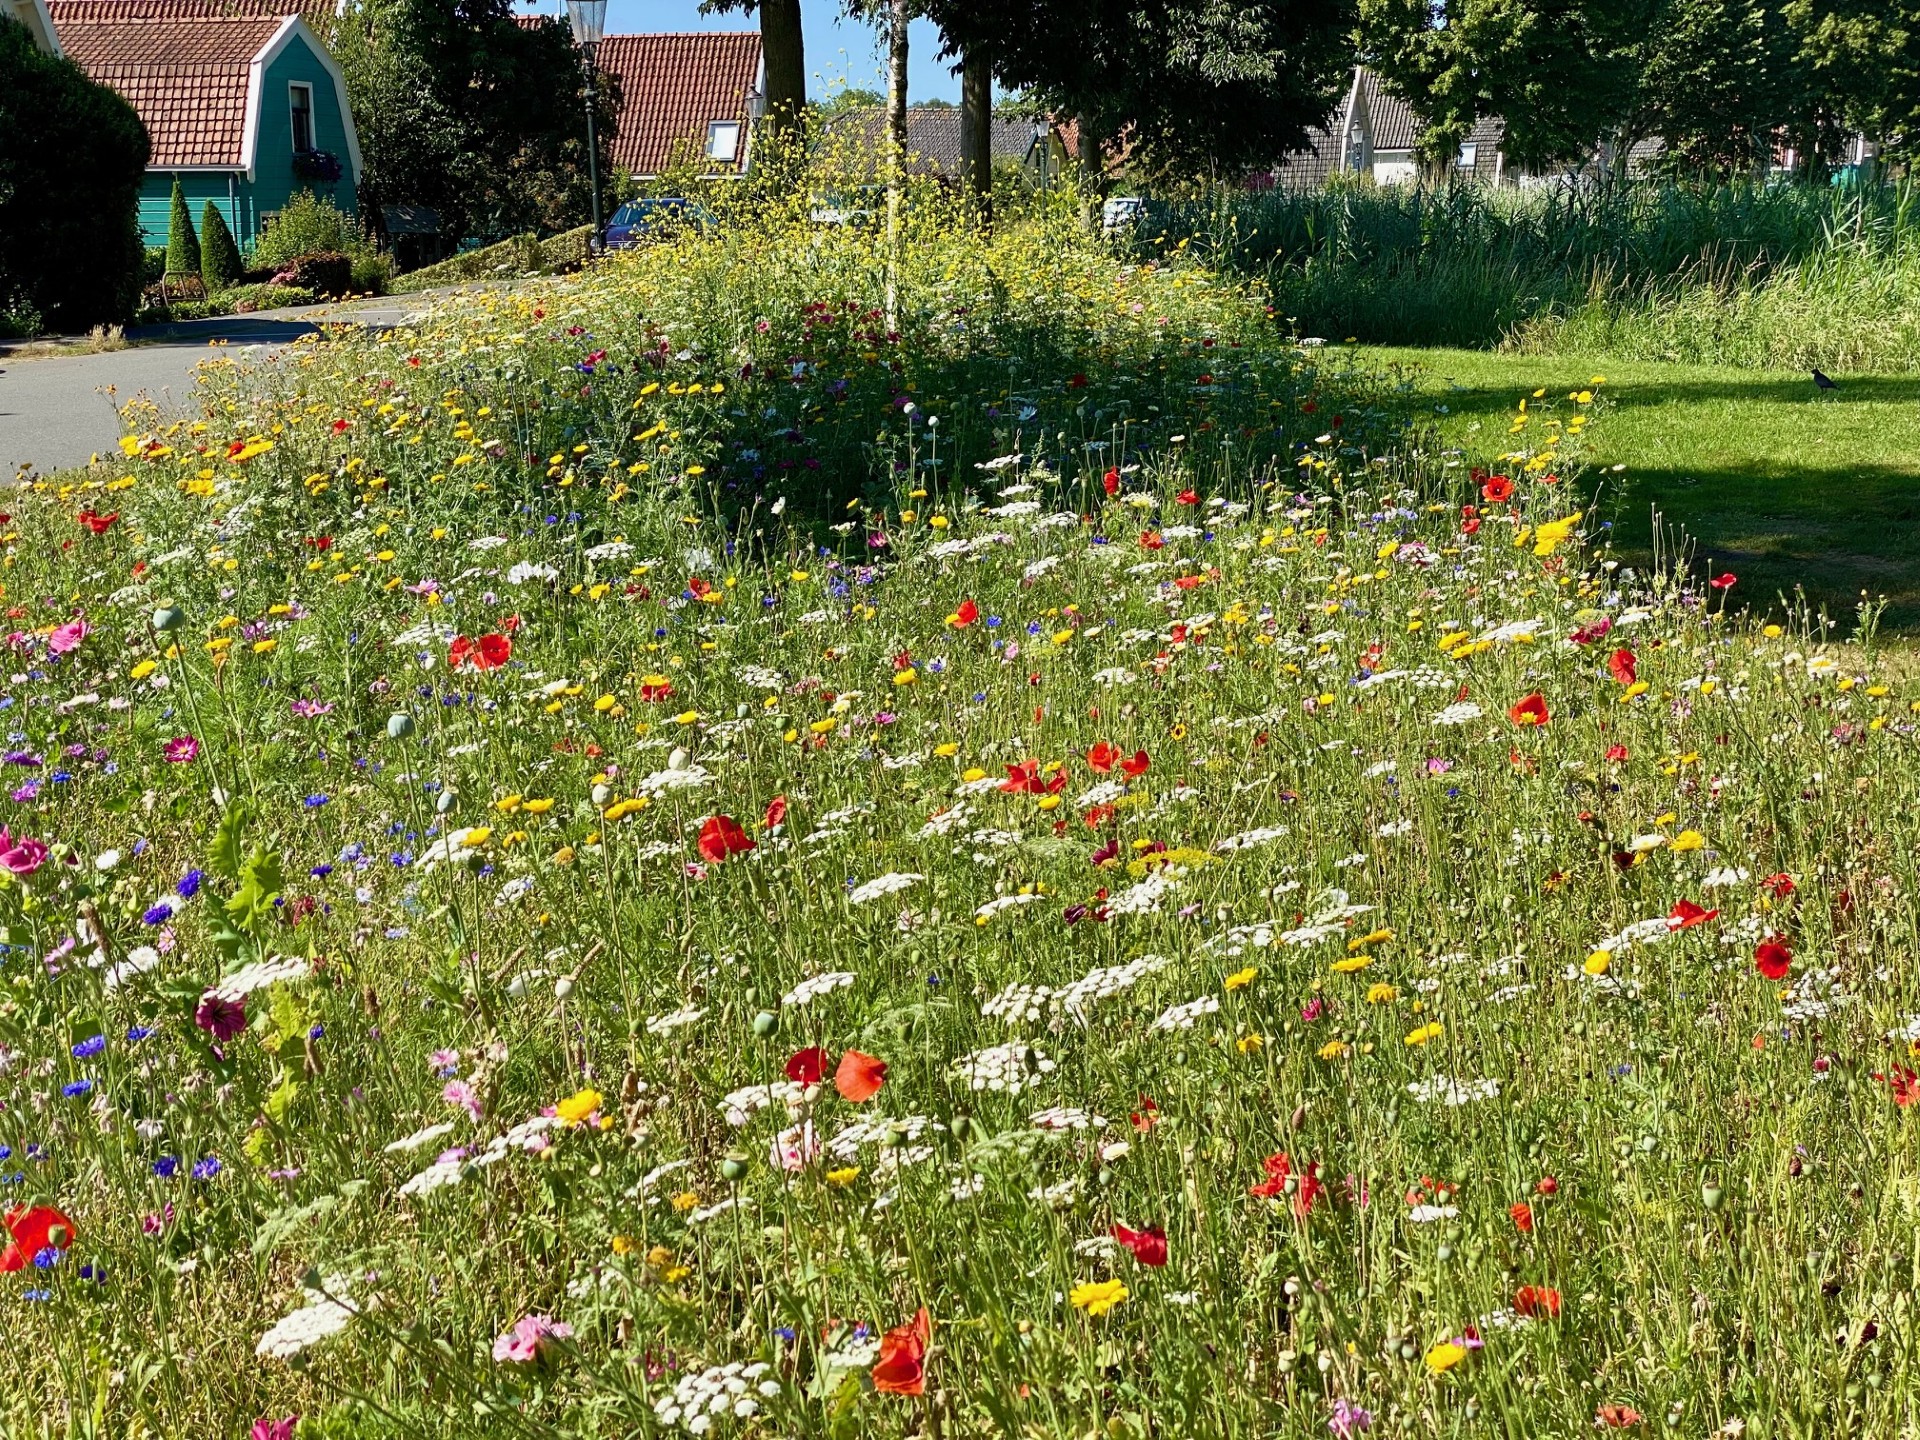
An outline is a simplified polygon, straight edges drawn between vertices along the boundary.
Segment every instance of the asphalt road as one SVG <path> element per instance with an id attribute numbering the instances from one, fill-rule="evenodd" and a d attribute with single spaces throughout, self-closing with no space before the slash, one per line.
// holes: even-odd
<path id="1" fill-rule="evenodd" d="M 316 330 L 320 320 L 378 326 L 398 325 L 425 307 L 426 296 L 410 296 L 350 305 L 311 307 L 127 330 L 130 348 L 104 353 L 15 360 L 0 349 L 0 481 L 28 463 L 42 472 L 86 464 L 93 455 L 114 453 L 123 430 L 115 407 L 145 393 L 169 413 L 188 413 L 194 408 L 191 391 L 194 366 L 222 343 L 226 355 L 270 356 L 299 336 Z"/>

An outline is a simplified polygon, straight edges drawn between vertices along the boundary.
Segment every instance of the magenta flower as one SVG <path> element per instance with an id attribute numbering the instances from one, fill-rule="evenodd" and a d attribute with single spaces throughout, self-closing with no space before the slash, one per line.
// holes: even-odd
<path id="1" fill-rule="evenodd" d="M 201 997 L 193 1019 L 197 1026 L 210 1034 L 216 1042 L 224 1043 L 232 1039 L 245 1029 L 247 1021 L 243 1003 L 220 995 L 217 991 L 210 990 Z"/>
<path id="2" fill-rule="evenodd" d="M 529 1314 L 517 1321 L 511 1330 L 497 1337 L 491 1350 L 495 1362 L 523 1364 L 533 1363 L 544 1360 L 554 1347 L 553 1342 L 570 1338 L 573 1334 L 572 1326 L 544 1315 Z"/>
<path id="3" fill-rule="evenodd" d="M 1343 1397 L 1335 1400 L 1328 1424 L 1329 1431 L 1339 1440 L 1349 1440 L 1370 1428 L 1373 1420 L 1372 1413 Z"/>
<path id="4" fill-rule="evenodd" d="M 442 1091 L 442 1098 L 447 1103 L 464 1109 L 477 1124 L 483 1117 L 483 1108 L 476 1092 L 466 1081 L 456 1080 L 449 1081 Z"/>
<path id="5" fill-rule="evenodd" d="M 296 1414 L 277 1421 L 264 1416 L 254 1420 L 249 1433 L 249 1440 L 291 1440 L 299 1421 L 300 1417 Z"/>
<path id="6" fill-rule="evenodd" d="M 50 848 L 42 841 L 25 836 L 13 838 L 5 827 L 0 827 L 0 866 L 17 875 L 28 876 L 38 870 L 48 857 Z"/>
<path id="7" fill-rule="evenodd" d="M 163 752 L 164 758 L 168 763 L 181 764 L 196 760 L 200 750 L 200 744 L 197 738 L 188 735 L 176 737 L 166 742 Z"/>
<path id="8" fill-rule="evenodd" d="M 91 629 L 83 618 L 78 618 L 54 629 L 49 636 L 48 650 L 51 655 L 63 655 L 76 649 Z"/>

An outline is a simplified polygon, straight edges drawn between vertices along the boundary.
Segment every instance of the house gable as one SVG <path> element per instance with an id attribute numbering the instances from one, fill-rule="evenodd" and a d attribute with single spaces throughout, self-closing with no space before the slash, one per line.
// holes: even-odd
<path id="1" fill-rule="evenodd" d="M 597 50 L 597 68 L 619 81 L 621 103 L 610 147 L 613 164 L 640 178 L 659 174 L 689 150 L 696 160 L 707 157 L 711 126 L 734 126 L 732 158 L 711 160 L 712 172 L 738 174 L 748 168 L 754 100 L 765 89 L 761 45 L 758 32 L 702 32 L 686 33 L 607 35 Z"/>
<path id="2" fill-rule="evenodd" d="M 54 26 L 44 0 L 0 0 L 0 15 L 9 16 L 25 26 L 39 48 L 54 55 L 62 53 Z"/>

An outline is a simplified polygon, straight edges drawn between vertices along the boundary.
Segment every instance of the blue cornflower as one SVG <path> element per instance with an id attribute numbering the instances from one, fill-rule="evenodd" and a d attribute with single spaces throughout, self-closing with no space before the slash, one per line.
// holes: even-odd
<path id="1" fill-rule="evenodd" d="M 126 1036 L 128 1043 L 137 1043 L 151 1036 L 154 1032 L 151 1027 L 136 1025 L 128 1028 Z"/>
<path id="2" fill-rule="evenodd" d="M 306 808 L 319 808 L 329 803 L 330 797 L 324 794 L 314 794 L 305 797 L 303 803 Z"/>
<path id="3" fill-rule="evenodd" d="M 62 1088 L 62 1095 L 71 1098 L 75 1098 L 90 1093 L 94 1087 L 95 1082 L 91 1079 L 81 1079 L 65 1084 Z"/>
<path id="4" fill-rule="evenodd" d="M 52 1299 L 53 1292 L 49 1289 L 39 1288 L 22 1291 L 22 1299 L 31 1302 L 42 1302 Z"/>
<path id="5" fill-rule="evenodd" d="M 204 870 L 196 868 L 188 871 L 176 885 L 176 892 L 184 899 L 193 897 L 199 890 L 204 878 Z"/>
<path id="6" fill-rule="evenodd" d="M 106 1042 L 104 1034 L 96 1034 L 72 1046 L 71 1053 L 76 1059 L 87 1059 L 99 1054 L 105 1048 Z"/>
<path id="7" fill-rule="evenodd" d="M 222 1171 L 222 1165 L 217 1157 L 207 1156 L 193 1166 L 191 1173 L 193 1178 L 197 1180 L 209 1180 Z"/>
<path id="8" fill-rule="evenodd" d="M 164 925 L 173 918 L 174 911 L 170 904 L 164 902 L 155 905 L 146 910 L 142 916 L 143 923 L 149 926 L 157 926 Z"/>
<path id="9" fill-rule="evenodd" d="M 162 1179 L 171 1179 L 177 1174 L 180 1163 L 176 1156 L 163 1156 L 152 1163 L 151 1167 L 153 1174 Z"/>
<path id="10" fill-rule="evenodd" d="M 314 866 L 310 871 L 310 878 L 323 879 L 329 876 L 333 870 L 333 865 L 324 863 Z"/>
<path id="11" fill-rule="evenodd" d="M 32 1262 L 35 1268 L 43 1270 L 50 1269 L 60 1262 L 61 1252 L 59 1248 L 49 1245 L 37 1251 L 32 1258 Z"/>

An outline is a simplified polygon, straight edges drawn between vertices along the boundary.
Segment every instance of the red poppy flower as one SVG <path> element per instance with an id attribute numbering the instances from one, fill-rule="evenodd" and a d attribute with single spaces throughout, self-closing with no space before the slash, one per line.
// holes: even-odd
<path id="1" fill-rule="evenodd" d="M 1067 777 L 1064 769 L 1060 770 L 1051 781 L 1043 780 L 1040 775 L 1041 765 L 1037 760 L 1030 760 L 1007 766 L 1008 778 L 1000 784 L 999 789 L 1005 793 L 1043 795 L 1055 793 L 1065 788 Z"/>
<path id="2" fill-rule="evenodd" d="M 1120 488 L 1120 475 L 1117 469 L 1109 468 L 1102 477 L 1102 484 L 1105 494 L 1110 497 L 1116 495 Z"/>
<path id="3" fill-rule="evenodd" d="M 1141 1265 L 1158 1268 L 1168 1264 L 1169 1252 L 1166 1236 L 1162 1227 L 1152 1226 L 1140 1231 L 1135 1231 L 1117 1223 L 1110 1228 L 1113 1239 L 1131 1252 Z"/>
<path id="4" fill-rule="evenodd" d="M 808 1047 L 795 1053 L 786 1062 L 784 1072 L 789 1080 L 800 1085 L 818 1084 L 826 1074 L 830 1058 L 826 1051 L 818 1047 Z"/>
<path id="5" fill-rule="evenodd" d="M 1518 1231 L 1523 1234 L 1531 1233 L 1534 1228 L 1534 1218 L 1532 1207 L 1522 1200 L 1510 1206 L 1509 1213 Z"/>
<path id="6" fill-rule="evenodd" d="M 1551 1287 L 1524 1285 L 1517 1290 L 1514 1297 L 1513 1308 L 1520 1315 L 1529 1318 L 1557 1319 L 1561 1315 L 1562 1301 L 1559 1292 Z"/>
<path id="7" fill-rule="evenodd" d="M 1143 1093 L 1139 1098 L 1140 1109 L 1130 1113 L 1129 1122 L 1137 1132 L 1144 1134 L 1149 1132 L 1157 1122 L 1159 1108 L 1156 1101 Z"/>
<path id="8" fill-rule="evenodd" d="M 1603 758 L 1610 762 L 1624 762 L 1630 757 L 1627 747 L 1617 744 L 1609 746 Z"/>
<path id="9" fill-rule="evenodd" d="M 785 795 L 777 795 L 769 804 L 765 812 L 763 823 L 764 829 L 773 830 L 783 823 L 788 811 L 788 803 Z"/>
<path id="10" fill-rule="evenodd" d="M 1892 1098 L 1897 1106 L 1904 1108 L 1912 1104 L 1916 1098 L 1920 1098 L 1920 1076 L 1909 1067 L 1896 1067 L 1888 1074 L 1875 1073 L 1873 1078 L 1888 1084 Z M 4 1264 L 0 1264 L 0 1269 L 5 1269 Z"/>
<path id="11" fill-rule="evenodd" d="M 1263 1163 L 1267 1179 L 1249 1187 L 1249 1194 L 1264 1198 L 1276 1198 L 1292 1187 L 1294 1192 L 1294 1210 L 1297 1217 L 1306 1217 L 1318 1195 L 1324 1188 L 1318 1178 L 1318 1166 L 1311 1163 L 1295 1174 L 1289 1154 L 1282 1152 L 1266 1157 Z"/>
<path id="12" fill-rule="evenodd" d="M 956 628 L 963 628 L 971 625 L 979 619 L 979 610 L 975 601 L 969 598 L 964 600 L 957 609 L 951 622 Z"/>
<path id="13" fill-rule="evenodd" d="M 888 1068 L 887 1062 L 855 1050 L 849 1050 L 842 1055 L 835 1072 L 834 1080 L 836 1089 L 843 1098 L 853 1103 L 863 1103 L 873 1097 L 882 1088 Z"/>
<path id="14" fill-rule="evenodd" d="M 1763 890 L 1775 899 L 1782 899 L 1795 893 L 1796 887 L 1791 877 L 1783 872 L 1778 872 L 1767 877 L 1760 882 Z"/>
<path id="15" fill-rule="evenodd" d="M 1175 497 L 1177 502 L 1184 506 L 1193 506 L 1199 503 L 1200 498 L 1195 490 L 1189 488 L 1181 492 Z"/>
<path id="16" fill-rule="evenodd" d="M 1535 1190 L 1540 1195 L 1550 1197 L 1557 1194 L 1559 1187 L 1557 1178 L 1550 1176 L 1546 1176 L 1536 1183 Z"/>
<path id="17" fill-rule="evenodd" d="M 1710 580 L 1710 586 L 1715 589 L 1724 591 L 1733 587 L 1737 582 L 1737 576 L 1731 572 L 1726 572 Z"/>
<path id="18" fill-rule="evenodd" d="M 1150 530 L 1142 533 L 1139 544 L 1145 549 L 1152 551 L 1156 551 L 1164 547 L 1165 541 L 1159 533 Z"/>
<path id="19" fill-rule="evenodd" d="M 1717 918 L 1718 909 L 1708 910 L 1689 900 L 1683 899 L 1675 903 L 1667 918 L 1670 929 L 1676 931 L 1694 927 Z"/>
<path id="20" fill-rule="evenodd" d="M 1086 758 L 1089 767 L 1095 772 L 1103 775 L 1111 773 L 1114 766 L 1121 758 L 1121 753 L 1115 745 L 1103 740 L 1094 745 L 1088 752 Z"/>
<path id="21" fill-rule="evenodd" d="M 910 1323 L 889 1330 L 881 1337 L 879 1357 L 871 1368 L 870 1374 L 875 1390 L 880 1393 L 913 1396 L 923 1395 L 925 1386 L 925 1359 L 931 1336 L 931 1321 L 928 1311 L 922 1306 Z"/>
<path id="22" fill-rule="evenodd" d="M 703 825 L 698 836 L 698 850 L 703 858 L 712 864 L 755 849 L 756 845 L 735 820 L 728 816 L 717 815 L 710 817 Z"/>
<path id="23" fill-rule="evenodd" d="M 660 703 L 674 695 L 674 686 L 670 680 L 663 678 L 652 682 L 643 682 L 640 687 L 640 699 L 645 703 Z"/>
<path id="24" fill-rule="evenodd" d="M 1549 708 L 1540 692 L 1534 692 L 1517 701 L 1508 711 L 1509 720 L 1518 725 L 1534 727 L 1547 725 L 1551 719 Z"/>
<path id="25" fill-rule="evenodd" d="M 1120 767 L 1124 776 L 1129 779 L 1137 778 L 1149 769 L 1150 761 L 1146 751 L 1138 750 L 1134 756 L 1120 761 Z"/>
<path id="26" fill-rule="evenodd" d="M 1503 503 L 1511 499 L 1514 492 L 1514 485 L 1509 477 L 1502 475 L 1489 476 L 1481 488 L 1481 495 L 1490 503 Z"/>
<path id="27" fill-rule="evenodd" d="M 1629 649 L 1622 648 L 1613 652 L 1609 657 L 1607 664 L 1610 676 L 1620 685 L 1632 685 L 1637 679 L 1635 654 Z"/>
<path id="28" fill-rule="evenodd" d="M 687 591 L 695 598 L 700 598 L 711 592 L 712 588 L 710 582 L 696 576 L 690 578 L 687 583 Z"/>
<path id="29" fill-rule="evenodd" d="M 77 521 L 96 536 L 104 535 L 118 520 L 118 511 L 102 515 L 89 508 L 81 511 L 76 517 Z"/>
<path id="30" fill-rule="evenodd" d="M 1598 1406 L 1595 1413 L 1595 1423 L 1597 1427 L 1612 1428 L 1627 1428 L 1640 1424 L 1644 1417 L 1630 1406 L 1616 1403 L 1605 1403 Z"/>
<path id="31" fill-rule="evenodd" d="M 48 1248 L 65 1249 L 71 1246 L 76 1232 L 74 1222 L 57 1209 L 48 1206 L 17 1207 L 5 1213 L 4 1222 L 10 1242 L 0 1256 L 0 1272 L 18 1271 L 27 1267 L 35 1255 Z"/>
<path id="32" fill-rule="evenodd" d="M 1481 519 L 1476 516 L 1463 520 L 1461 528 L 1463 534 L 1473 535 L 1478 533 L 1482 525 Z"/>
<path id="33" fill-rule="evenodd" d="M 1791 951 L 1786 945 L 1775 940 L 1768 940 L 1760 943 L 1754 953 L 1756 968 L 1766 979 L 1776 982 L 1785 979 L 1789 972 L 1792 959 Z"/>

